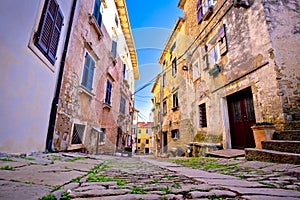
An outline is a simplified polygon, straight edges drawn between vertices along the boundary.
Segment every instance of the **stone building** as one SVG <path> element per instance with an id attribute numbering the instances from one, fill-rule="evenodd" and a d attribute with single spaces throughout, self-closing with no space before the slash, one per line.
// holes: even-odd
<path id="1" fill-rule="evenodd" d="M 178 56 L 177 62 L 186 62 L 188 70 L 187 81 L 193 90 L 188 105 L 183 108 L 191 123 L 191 133 L 199 144 L 222 144 L 223 148 L 231 148 L 244 149 L 255 145 L 252 131 L 250 127 L 257 122 L 264 122 L 275 123 L 277 130 L 288 129 L 299 129 L 300 115 L 300 99 L 299 95 L 300 81 L 300 67 L 299 48 L 299 1 L 261 1 L 243 0 L 239 1 L 219 0 L 179 0 L 178 7 L 184 11 L 184 31 L 186 38 L 184 44 L 177 42 L 176 45 L 185 47 L 183 53 Z"/>
<path id="2" fill-rule="evenodd" d="M 158 152 L 165 153 L 179 149 L 183 150 L 188 142 L 193 141 L 193 135 L 191 128 L 190 113 L 185 111 L 188 107 L 191 111 L 190 101 L 194 99 L 193 94 L 192 96 L 193 91 L 189 84 L 188 80 L 187 63 L 181 56 L 184 52 L 184 44 L 186 43 L 184 19 L 182 18 L 178 18 L 168 39 L 158 61 L 162 68 L 162 72 L 157 77 L 152 89 L 154 96 L 152 100 L 154 105 L 154 130 L 156 141 L 160 141 L 158 146 L 157 144 Z"/>
<path id="3" fill-rule="evenodd" d="M 0 72 L 1 82 L 0 86 L 1 96 L 0 110 L 1 114 L 0 125 L 0 152 L 6 152 L 15 153 L 45 151 L 47 132 L 51 107 L 51 102 L 55 93 L 55 88 L 60 68 L 64 65 L 65 58 L 63 54 L 68 45 L 69 31 L 71 27 L 73 6 L 76 1 L 52 0 L 37 0 L 33 1 L 13 0 L 8 1 L 1 1 L 0 12 L 0 48 L 1 62 Z"/>
<path id="4" fill-rule="evenodd" d="M 131 127 L 132 129 L 133 100 L 134 80 L 139 78 L 136 54 L 128 17 L 125 0 L 85 0 L 77 2 L 73 29 L 70 38 L 70 44 L 68 49 L 63 73 L 58 105 L 53 132 L 49 132 L 48 142 L 52 142 L 53 151 L 79 150 L 94 154 L 112 154 L 118 151 L 128 150 L 131 151 L 132 143 Z"/>
<path id="5" fill-rule="evenodd" d="M 153 134 L 152 132 L 153 122 L 138 122 L 137 142 L 137 153 L 148 154 L 153 153 Z"/>

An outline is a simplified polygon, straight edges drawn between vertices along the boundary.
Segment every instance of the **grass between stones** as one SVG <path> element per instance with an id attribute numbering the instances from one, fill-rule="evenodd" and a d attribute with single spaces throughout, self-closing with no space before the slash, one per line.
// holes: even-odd
<path id="1" fill-rule="evenodd" d="M 8 162 L 15 162 L 15 161 L 9 158 L 0 158 L 1 161 Z"/>
<path id="2" fill-rule="evenodd" d="M 14 167 L 12 166 L 7 165 L 5 166 L 0 167 L 0 170 L 14 170 Z"/>
<path id="3" fill-rule="evenodd" d="M 142 188 L 135 186 L 134 185 L 131 189 L 130 195 L 131 194 L 146 194 L 147 192 Z"/>

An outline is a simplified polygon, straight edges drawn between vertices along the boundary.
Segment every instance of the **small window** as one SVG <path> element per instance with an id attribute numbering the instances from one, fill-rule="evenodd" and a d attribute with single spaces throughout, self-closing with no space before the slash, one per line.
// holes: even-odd
<path id="1" fill-rule="evenodd" d="M 141 132 L 140 128 L 138 132 L 141 133 Z"/>
<path id="2" fill-rule="evenodd" d="M 202 128 L 207 127 L 207 121 L 206 110 L 206 106 L 204 102 L 203 104 L 199 105 L 199 109 L 198 107 L 199 113 L 199 127 Z"/>
<path id="3" fill-rule="evenodd" d="M 166 115 L 167 113 L 167 101 L 166 99 L 163 103 L 163 115 Z"/>
<path id="4" fill-rule="evenodd" d="M 82 144 L 84 132 L 85 130 L 85 125 L 81 124 L 78 124 L 74 123 L 73 128 L 73 132 L 72 137 L 71 144 Z"/>
<path id="5" fill-rule="evenodd" d="M 176 108 L 178 108 L 178 92 L 177 92 L 172 95 L 173 103 L 173 109 Z"/>
<path id="6" fill-rule="evenodd" d="M 171 132 L 171 138 L 174 139 L 179 139 L 179 130 L 177 129 L 173 130 Z"/>
<path id="7" fill-rule="evenodd" d="M 146 129 L 146 133 L 148 133 L 148 129 Z"/>
<path id="8" fill-rule="evenodd" d="M 36 39 L 35 44 L 38 48 L 52 64 L 54 64 L 56 59 L 56 55 L 63 24 L 63 20 L 64 18 L 62 13 L 56 0 L 47 0 L 45 3 L 45 7 L 43 12 L 42 15 L 38 30 Z"/>
<path id="9" fill-rule="evenodd" d="M 100 133 L 99 136 L 99 142 L 100 144 L 104 144 L 105 142 L 106 137 L 105 136 L 105 130 L 106 129 L 102 128 Z"/>
<path id="10" fill-rule="evenodd" d="M 94 73 L 95 63 L 91 56 L 90 56 L 87 52 L 85 56 L 84 69 L 82 79 L 82 83 L 80 84 L 90 91 L 92 91 L 93 77 Z"/>
<path id="11" fill-rule="evenodd" d="M 125 114 L 126 112 L 126 102 L 125 98 L 121 96 L 120 105 L 120 113 Z"/>
<path id="12" fill-rule="evenodd" d="M 117 52 L 117 42 L 113 40 L 112 41 L 112 47 L 111 52 L 114 58 L 116 58 Z"/>
<path id="13" fill-rule="evenodd" d="M 119 24 L 118 21 L 118 17 L 116 13 L 115 15 L 115 21 L 117 28 Z"/>
<path id="14" fill-rule="evenodd" d="M 172 54 L 176 47 L 176 41 L 175 41 L 170 49 L 170 54 Z"/>
<path id="15" fill-rule="evenodd" d="M 166 73 L 163 73 L 162 82 L 162 87 L 165 87 L 166 79 Z"/>
<path id="16" fill-rule="evenodd" d="M 93 16 L 95 17 L 96 21 L 100 28 L 101 28 L 102 20 L 102 15 L 100 10 L 101 4 L 101 0 L 95 0 L 94 7 Z"/>
<path id="17" fill-rule="evenodd" d="M 149 144 L 149 139 L 146 139 L 146 144 Z"/>
<path id="18" fill-rule="evenodd" d="M 112 87 L 112 83 L 109 81 L 111 80 L 107 80 L 106 90 L 105 103 L 109 105 L 111 104 L 111 97 Z"/>
<path id="19" fill-rule="evenodd" d="M 214 6 L 216 2 L 216 0 L 198 0 L 196 5 L 197 17 L 198 20 L 197 21 L 199 25 L 202 21 L 208 20 L 211 15 L 212 15 Z"/>
<path id="20" fill-rule="evenodd" d="M 123 79 L 126 79 L 126 72 L 127 68 L 126 70 L 126 64 L 123 64 Z"/>
<path id="21" fill-rule="evenodd" d="M 138 143 L 141 143 L 141 139 L 138 139 Z"/>
<path id="22" fill-rule="evenodd" d="M 176 57 L 175 57 L 172 62 L 172 76 L 175 76 L 177 73 L 177 61 Z"/>

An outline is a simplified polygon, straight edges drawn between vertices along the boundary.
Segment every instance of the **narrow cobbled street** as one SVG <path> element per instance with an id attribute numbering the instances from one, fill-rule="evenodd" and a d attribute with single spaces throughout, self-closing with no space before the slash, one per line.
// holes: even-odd
<path id="1" fill-rule="evenodd" d="M 205 158 L 204 169 L 194 169 L 182 166 L 187 158 L 153 159 L 153 156 L 128 157 L 106 156 L 98 156 L 72 153 L 45 154 L 41 152 L 37 154 L 12 156 L 8 155 L 1 155 L 0 192 L 0 199 L 57 199 L 114 199 L 118 200 L 129 199 L 243 199 L 300 199 L 299 184 L 300 165 L 280 164 L 261 162 L 246 162 L 244 158 L 232 159 L 225 159 Z M 210 164 L 210 171 L 205 170 L 205 165 Z"/>

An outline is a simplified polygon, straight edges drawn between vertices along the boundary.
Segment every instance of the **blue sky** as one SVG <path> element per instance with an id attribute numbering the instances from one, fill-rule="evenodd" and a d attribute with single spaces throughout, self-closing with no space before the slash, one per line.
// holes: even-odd
<path id="1" fill-rule="evenodd" d="M 158 59 L 170 32 L 173 27 L 175 22 L 178 17 L 182 16 L 182 11 L 177 6 L 179 0 L 156 0 L 148 1 L 126 0 L 127 8 L 136 49 L 137 49 L 137 54 L 139 67 L 140 79 L 136 83 L 136 90 L 155 79 L 156 74 L 160 72 L 161 68 L 158 64 Z M 140 91 L 135 94 L 135 106 L 140 112 L 139 121 L 147 121 L 149 118 L 149 114 L 152 108 L 151 98 L 152 96 L 151 91 L 152 83 L 151 85 Z"/>

